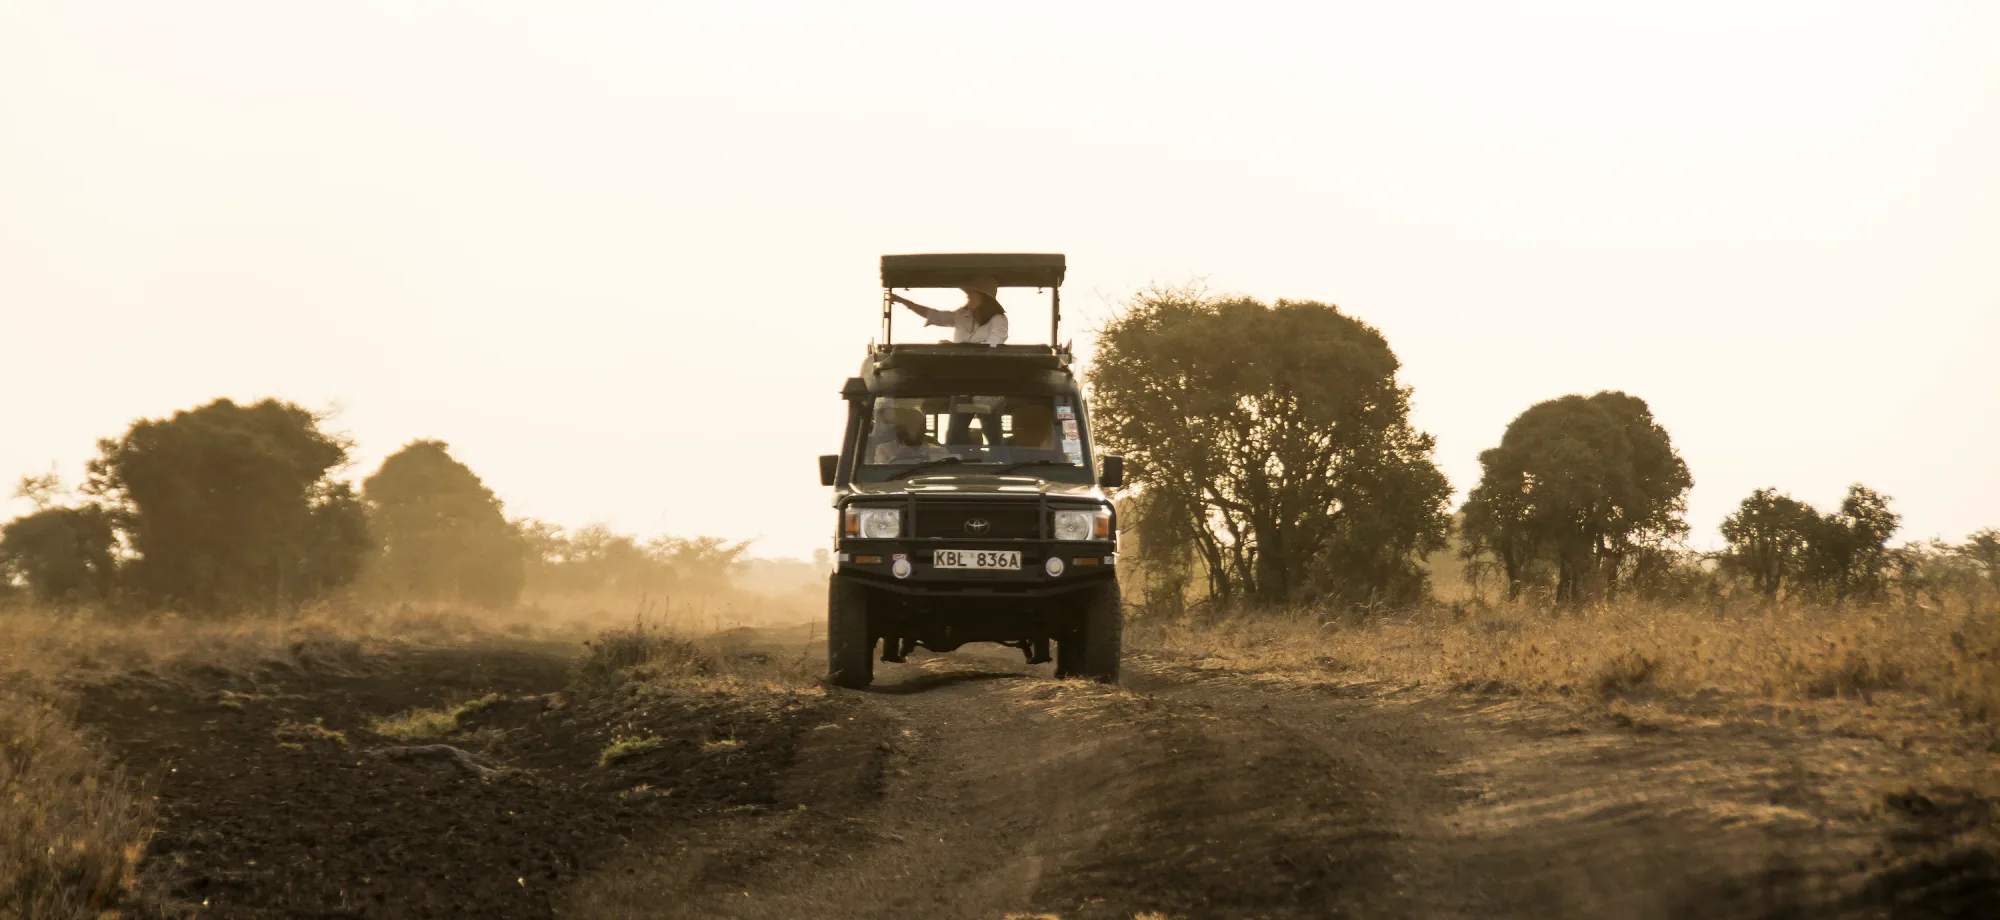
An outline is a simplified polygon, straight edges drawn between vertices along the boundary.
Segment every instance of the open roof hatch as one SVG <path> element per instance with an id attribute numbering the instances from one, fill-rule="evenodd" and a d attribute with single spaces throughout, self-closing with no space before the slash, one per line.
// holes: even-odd
<path id="1" fill-rule="evenodd" d="M 886 255 L 881 257 L 881 278 L 884 291 L 882 321 L 882 342 L 885 347 L 892 343 L 891 332 L 892 303 L 887 296 L 889 291 L 900 288 L 957 288 L 978 280 L 989 280 L 997 287 L 1030 287 L 1051 289 L 1051 348 L 1057 347 L 1060 316 L 1060 287 L 1066 271 L 1065 255 L 1059 254 L 1009 253 L 959 253 Z"/>

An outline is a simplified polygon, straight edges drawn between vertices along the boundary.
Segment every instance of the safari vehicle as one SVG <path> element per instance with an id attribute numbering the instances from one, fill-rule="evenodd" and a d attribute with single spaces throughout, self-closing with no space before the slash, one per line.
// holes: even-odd
<path id="1" fill-rule="evenodd" d="M 1071 349 L 1056 347 L 1065 259 L 1061 254 L 936 254 L 882 256 L 883 307 L 881 344 L 871 345 L 859 376 L 846 380 L 842 393 L 848 408 L 842 453 L 819 457 L 822 484 L 835 488 L 836 569 L 830 576 L 828 620 L 829 679 L 838 686 L 864 688 L 872 681 L 874 660 L 900 661 L 917 647 L 945 653 L 971 642 L 992 642 L 1020 649 L 1033 664 L 1054 660 L 1056 676 L 1117 681 L 1122 643 L 1115 512 L 1103 489 L 1121 485 L 1122 457 L 1093 455 L 1086 405 L 1071 366 Z M 1046 288 L 1051 308 L 1051 345 L 892 344 L 892 290 L 959 287 L 983 281 L 999 288 Z"/>

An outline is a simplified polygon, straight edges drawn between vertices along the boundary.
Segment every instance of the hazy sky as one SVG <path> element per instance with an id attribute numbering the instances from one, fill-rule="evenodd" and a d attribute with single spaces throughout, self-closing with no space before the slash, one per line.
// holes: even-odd
<path id="1" fill-rule="evenodd" d="M 1892 494 L 1910 537 L 1958 538 L 2000 516 L 2000 4 L 982 4 L 45 2 L 0 0 L 0 477 L 56 469 L 74 482 L 99 436 L 223 395 L 332 408 L 357 447 L 355 479 L 411 438 L 444 438 L 519 515 L 640 532 L 760 537 L 756 553 L 802 555 L 827 542 L 832 518 L 812 457 L 838 448 L 840 386 L 876 329 L 876 258 L 885 251 L 1060 251 L 1071 260 L 1067 302 L 1078 341 L 1135 287 L 1200 278 L 1219 291 L 1331 301 L 1382 329 L 1403 361 L 1419 424 L 1439 437 L 1438 460 L 1462 494 L 1510 418 L 1539 399 L 1616 387 L 1647 399 L 1694 471 L 1690 518 L 1698 544 L 1750 489 L 1771 484 L 1826 508 L 1855 480 Z M 1043 341 L 1046 310 L 1018 303 L 1015 341 Z"/>

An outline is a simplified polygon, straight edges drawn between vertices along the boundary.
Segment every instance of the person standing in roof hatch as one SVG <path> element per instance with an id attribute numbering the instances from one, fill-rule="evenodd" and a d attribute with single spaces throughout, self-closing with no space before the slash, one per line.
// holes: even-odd
<path id="1" fill-rule="evenodd" d="M 953 343 L 995 345 L 1004 344 L 1009 333 L 1006 312 L 997 299 L 997 286 L 991 280 L 979 279 L 961 287 L 967 296 L 967 303 L 959 309 L 945 310 L 926 307 L 892 292 L 889 299 L 905 306 L 924 318 L 927 325 L 953 327 Z"/>

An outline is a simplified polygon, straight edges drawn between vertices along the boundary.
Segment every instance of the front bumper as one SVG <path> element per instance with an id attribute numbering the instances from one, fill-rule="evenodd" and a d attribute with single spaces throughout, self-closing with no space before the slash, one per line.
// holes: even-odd
<path id="1" fill-rule="evenodd" d="M 875 587 L 906 595 L 977 597 L 1047 597 L 1082 589 L 1116 577 L 1116 544 L 1106 541 L 1050 542 L 980 541 L 923 541 L 844 539 L 838 543 L 839 572 Z M 1005 571 L 987 570 L 938 569 L 931 564 L 936 549 L 1020 551 L 1021 569 Z M 1064 560 L 1063 572 L 1053 577 L 1044 569 L 1050 557 Z M 904 578 L 894 575 L 895 561 L 900 557 L 908 560 L 910 571 Z"/>

